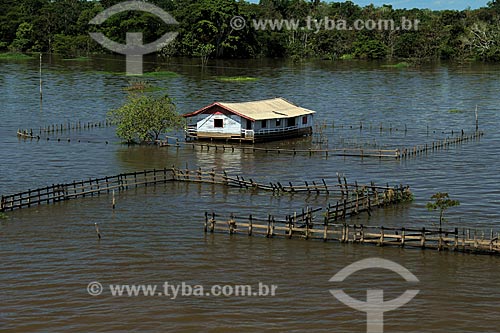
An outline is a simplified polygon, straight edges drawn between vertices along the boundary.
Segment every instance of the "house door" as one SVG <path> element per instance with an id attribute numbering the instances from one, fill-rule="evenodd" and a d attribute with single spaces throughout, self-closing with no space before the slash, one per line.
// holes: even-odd
<path id="1" fill-rule="evenodd" d="M 252 121 L 248 119 L 246 119 L 246 130 L 251 130 L 252 128 Z"/>

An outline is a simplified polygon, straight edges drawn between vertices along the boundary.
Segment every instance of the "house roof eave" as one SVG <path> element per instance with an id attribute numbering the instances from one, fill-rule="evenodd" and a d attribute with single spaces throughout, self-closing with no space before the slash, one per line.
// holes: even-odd
<path id="1" fill-rule="evenodd" d="M 251 121 L 255 121 L 256 120 L 252 118 L 242 114 L 218 102 L 215 102 L 198 110 L 190 113 L 183 114 L 182 116 L 186 118 L 195 116 L 202 113 L 207 110 L 214 106 L 218 106 L 225 110 L 229 112 L 237 115 L 243 118 L 247 119 Z"/>

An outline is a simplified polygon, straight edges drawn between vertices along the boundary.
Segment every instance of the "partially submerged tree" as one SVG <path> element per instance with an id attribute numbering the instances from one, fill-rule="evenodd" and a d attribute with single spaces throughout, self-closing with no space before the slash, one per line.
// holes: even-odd
<path id="1" fill-rule="evenodd" d="M 450 199 L 448 193 L 438 192 L 431 196 L 432 202 L 428 202 L 426 206 L 429 211 L 439 210 L 439 224 L 441 230 L 442 224 L 445 220 L 444 217 L 444 213 L 448 208 L 460 205 L 459 201 Z"/>
<path id="2" fill-rule="evenodd" d="M 116 134 L 128 143 L 137 143 L 152 142 L 158 140 L 161 134 L 173 130 L 183 129 L 185 122 L 183 117 L 177 113 L 175 105 L 169 96 L 158 97 L 143 95 L 130 95 L 127 102 L 123 106 L 108 113 L 108 118 L 117 125 Z"/>

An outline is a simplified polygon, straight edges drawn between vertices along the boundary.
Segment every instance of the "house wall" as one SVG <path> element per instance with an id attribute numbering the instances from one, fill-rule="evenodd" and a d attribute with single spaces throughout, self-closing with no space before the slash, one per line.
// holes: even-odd
<path id="1" fill-rule="evenodd" d="M 241 117 L 236 115 L 216 114 L 203 114 L 203 116 L 197 123 L 197 129 L 198 133 L 206 133 L 223 134 L 240 135 L 241 133 Z M 214 127 L 215 119 L 222 119 L 223 123 L 223 127 Z"/>
<path id="2" fill-rule="evenodd" d="M 262 121 L 260 120 L 256 121 L 254 125 L 254 129 L 255 131 L 264 130 L 269 130 L 288 127 L 287 126 L 287 118 L 280 118 L 280 125 L 276 127 L 276 119 L 268 119 L 267 121 L 267 125 L 264 129 L 262 126 Z M 295 124 L 298 128 L 302 128 L 311 127 L 313 124 L 313 116 L 312 114 L 310 115 L 306 115 L 307 119 L 307 124 L 303 124 L 303 116 L 295 117 Z"/>
<path id="3" fill-rule="evenodd" d="M 296 118 L 298 118 L 297 121 L 298 128 L 304 128 L 311 127 L 313 126 L 314 116 L 313 114 L 309 114 L 311 115 L 307 115 L 304 117 L 307 117 L 307 124 L 303 124 L 303 120 L 302 120 L 304 116 L 302 116 Z"/>

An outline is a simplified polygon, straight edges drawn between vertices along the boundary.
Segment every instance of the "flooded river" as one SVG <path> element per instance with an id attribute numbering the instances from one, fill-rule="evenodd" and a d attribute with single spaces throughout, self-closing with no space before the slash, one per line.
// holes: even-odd
<path id="1" fill-rule="evenodd" d="M 308 206 L 323 207 L 329 202 L 328 198 L 312 195 L 274 196 L 270 194 L 198 184 L 172 183 L 118 193 L 114 212 L 108 195 L 8 212 L 7 220 L 0 220 L 0 328 L 12 332 L 111 332 L 131 331 L 214 332 L 361 332 L 366 331 L 366 314 L 347 307 L 332 296 L 329 290 L 339 286 L 328 280 L 342 268 L 362 258 L 381 257 L 402 264 L 421 280 L 415 287 L 388 270 L 374 269 L 355 273 L 341 285 L 351 296 L 364 300 L 367 288 L 384 289 L 387 301 L 412 288 L 421 291 L 407 306 L 384 314 L 385 332 L 499 332 L 500 307 L 500 258 L 441 252 L 312 241 L 275 239 L 219 234 L 203 234 L 204 211 L 283 216 Z M 326 179 L 330 183 L 335 182 L 337 172 L 358 183 L 409 184 L 416 198 L 412 203 L 376 211 L 371 217 L 363 215 L 349 221 L 357 224 L 413 227 L 432 226 L 438 216 L 424 207 L 433 193 L 447 192 L 462 205 L 448 210 L 446 228 L 465 227 L 487 232 L 500 230 L 498 209 L 500 202 L 500 134 L 497 128 L 500 123 L 500 65 L 470 64 L 436 64 L 404 69 L 388 68 L 379 63 L 321 61 L 301 64 L 264 60 L 215 62 L 201 69 L 196 60 L 172 59 L 169 64 L 147 63 L 145 67 L 177 72 L 177 76 L 147 79 L 174 98 L 180 113 L 190 112 L 215 101 L 243 101 L 282 96 L 299 105 L 317 111 L 315 123 L 323 125 L 329 148 L 366 145 L 393 149 L 428 143 L 451 135 L 451 131 L 474 131 L 476 104 L 483 136 L 479 142 L 470 142 L 407 160 L 276 154 L 261 152 L 201 151 L 188 148 L 128 147 L 120 144 L 112 128 L 95 128 L 47 135 L 37 142 L 16 139 L 16 129 L 43 127 L 47 125 L 105 120 L 106 112 L 124 103 L 130 78 L 112 73 L 124 70 L 124 59 L 99 57 L 83 63 L 45 58 L 43 66 L 43 104 L 39 100 L 38 61 L 0 61 L 0 194 L 9 194 L 52 184 L 145 169 L 175 166 L 221 170 L 265 183 Z M 276 285 L 276 295 L 248 297 L 224 296 L 113 296 L 107 286 L 121 284 L 145 284 L 163 286 L 166 281 L 171 285 L 201 285 L 208 289 L 214 285 Z M 316 147 L 317 137 L 264 144 L 269 147 Z M 218 76 L 250 76 L 258 80 L 245 82 L 220 82 Z M 90 296 L 86 287 L 95 280 L 105 288 L 100 296 Z M 99 224 L 102 240 L 96 238 L 95 223 Z"/>

